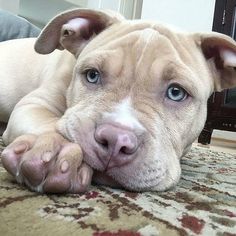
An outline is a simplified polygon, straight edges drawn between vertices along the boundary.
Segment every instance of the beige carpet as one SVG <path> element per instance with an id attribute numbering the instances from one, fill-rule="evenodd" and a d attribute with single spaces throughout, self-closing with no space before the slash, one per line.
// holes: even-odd
<path id="1" fill-rule="evenodd" d="M 93 186 L 87 194 L 73 195 L 41 195 L 31 192 L 15 183 L 14 179 L 8 175 L 0 165 L 0 235 L 6 236 L 11 235 L 44 235 L 68 235 L 119 236 L 140 236 L 162 235 L 166 236 L 177 235 L 206 235 L 229 236 L 236 235 L 236 155 L 215 152 L 202 148 L 193 148 L 191 152 L 183 159 L 182 164 L 183 173 L 182 178 L 178 186 L 170 191 L 161 193 L 134 193 L 102 187 Z"/>

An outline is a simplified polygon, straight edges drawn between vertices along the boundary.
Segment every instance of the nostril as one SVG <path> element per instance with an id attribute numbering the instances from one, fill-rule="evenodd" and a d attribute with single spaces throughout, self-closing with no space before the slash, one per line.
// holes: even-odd
<path id="1" fill-rule="evenodd" d="M 120 150 L 121 153 L 126 154 L 128 154 L 125 152 L 127 152 L 126 148 L 127 149 L 126 147 L 122 147 Z"/>
<path id="2" fill-rule="evenodd" d="M 131 150 L 125 146 L 123 146 L 122 148 L 121 146 L 120 153 L 125 154 L 132 154 L 133 152 L 133 150 Z"/>
<path id="3" fill-rule="evenodd" d="M 126 133 L 122 134 L 119 134 L 117 138 L 117 141 L 116 146 L 120 149 L 120 153 L 129 155 L 130 154 L 134 153 L 138 147 L 137 139 L 135 135 L 131 133 Z"/>
<path id="4" fill-rule="evenodd" d="M 108 149 L 109 144 L 107 140 L 102 140 L 98 143 L 100 143 L 100 145 L 107 149 Z"/>
<path id="5" fill-rule="evenodd" d="M 98 144 L 102 147 L 104 148 L 108 148 L 109 144 L 107 139 L 103 138 L 100 136 L 95 135 L 95 139 Z"/>
<path id="6" fill-rule="evenodd" d="M 104 130 L 100 129 L 96 129 L 96 131 L 94 133 L 94 138 L 96 142 L 102 146 L 107 147 L 108 147 L 108 141 L 105 136 L 104 136 L 102 131 Z"/>

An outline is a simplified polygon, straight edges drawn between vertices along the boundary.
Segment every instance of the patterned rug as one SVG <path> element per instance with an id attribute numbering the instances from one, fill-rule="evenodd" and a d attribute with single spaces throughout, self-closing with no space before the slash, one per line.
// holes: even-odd
<path id="1" fill-rule="evenodd" d="M 161 193 L 135 193 L 122 190 L 115 190 L 110 188 L 93 186 L 87 194 L 49 195 L 41 195 L 31 192 L 15 183 L 14 179 L 9 176 L 0 165 L 0 235 L 8 236 L 29 235 L 64 235 L 75 235 L 84 236 L 88 235 L 99 236 L 150 236 L 161 235 L 168 236 L 177 235 L 236 236 L 236 155 L 210 151 L 207 148 L 195 148 L 182 160 L 182 177 L 177 187 L 169 191 Z"/>

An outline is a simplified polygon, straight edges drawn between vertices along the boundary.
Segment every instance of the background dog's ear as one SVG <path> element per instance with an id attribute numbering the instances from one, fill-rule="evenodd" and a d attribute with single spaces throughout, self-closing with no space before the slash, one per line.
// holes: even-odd
<path id="1" fill-rule="evenodd" d="M 226 88 L 231 88 L 236 87 L 236 42 L 230 37 L 223 34 L 217 33 L 208 33 L 204 34 L 199 34 L 194 36 L 197 37 L 197 41 L 203 52 L 205 57 L 209 63 L 210 69 L 212 73 L 215 84 L 215 91 L 219 91 Z"/>
<path id="2" fill-rule="evenodd" d="M 124 19 L 121 15 L 115 12 L 111 11 L 100 11 L 85 9 L 75 9 L 73 10 L 67 11 L 60 14 L 53 18 L 45 27 L 42 31 L 37 40 L 35 44 L 35 51 L 41 54 L 47 54 L 53 52 L 56 48 L 61 50 L 66 49 L 75 55 L 77 55 L 88 42 L 92 38 L 111 25 Z"/>

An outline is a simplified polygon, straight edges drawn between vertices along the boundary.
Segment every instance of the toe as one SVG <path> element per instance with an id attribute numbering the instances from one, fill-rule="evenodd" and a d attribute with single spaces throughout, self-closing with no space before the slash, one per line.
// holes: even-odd
<path id="1" fill-rule="evenodd" d="M 44 181 L 49 172 L 54 168 L 58 153 L 60 152 L 61 146 L 60 141 L 57 140 L 54 136 L 46 135 L 42 135 L 37 138 L 37 139 L 33 148 L 26 153 L 24 155 L 20 164 L 20 173 L 23 177 L 24 181 L 29 187 L 34 188 L 42 184 Z"/>
<path id="2" fill-rule="evenodd" d="M 59 154 L 56 162 L 54 168 L 50 172 L 47 177 L 43 186 L 43 191 L 50 193 L 61 193 L 66 192 L 75 193 L 84 192 L 87 188 L 91 181 L 92 172 L 91 168 L 88 168 L 87 165 L 81 164 L 82 160 L 82 152 L 80 148 L 77 144 L 71 144 L 71 143 L 63 147 L 63 148 Z"/>
<path id="3" fill-rule="evenodd" d="M 69 191 L 71 193 L 77 193 L 86 192 L 88 189 L 91 183 L 93 172 L 92 168 L 85 163 L 83 163 L 79 169 L 77 173 L 77 175 L 75 179 L 71 183 L 71 187 Z"/>
<path id="4" fill-rule="evenodd" d="M 18 172 L 19 168 L 19 164 L 21 160 L 24 153 L 28 151 L 32 147 L 35 140 L 32 136 L 30 140 L 23 140 L 17 139 L 11 144 L 5 148 L 1 155 L 2 157 L 1 156 L 2 163 L 6 170 L 14 176 L 16 176 Z"/>
<path id="5" fill-rule="evenodd" d="M 15 176 L 17 172 L 17 168 L 21 155 L 16 154 L 14 151 L 15 150 L 8 149 L 6 148 L 2 153 L 2 158 L 1 156 L 2 163 L 4 167 L 8 172 L 14 176 Z"/>
<path id="6" fill-rule="evenodd" d="M 44 180 L 48 173 L 50 168 L 50 164 L 51 165 L 55 164 L 53 162 L 54 154 L 52 153 L 48 153 L 48 151 L 45 155 L 40 153 L 35 153 L 34 151 L 30 151 L 26 153 L 25 153 L 20 164 L 20 173 L 27 182 L 28 183 L 32 186 L 37 186 L 41 184 Z"/>
<path id="7" fill-rule="evenodd" d="M 68 192 L 68 191 L 70 188 L 71 184 L 71 180 L 73 173 L 73 168 L 74 170 L 72 163 L 74 162 L 70 162 L 64 159 L 65 158 L 59 158 L 59 156 L 55 164 L 48 174 L 45 180 L 43 187 L 44 192 L 51 193 L 59 193 Z"/>
<path id="8" fill-rule="evenodd" d="M 70 187 L 70 175 L 66 173 L 62 173 L 58 172 L 57 173 L 53 172 L 55 173 L 50 173 L 45 180 L 45 182 L 43 186 L 43 192 L 50 193 L 63 193 L 68 192 L 68 191 Z"/>

